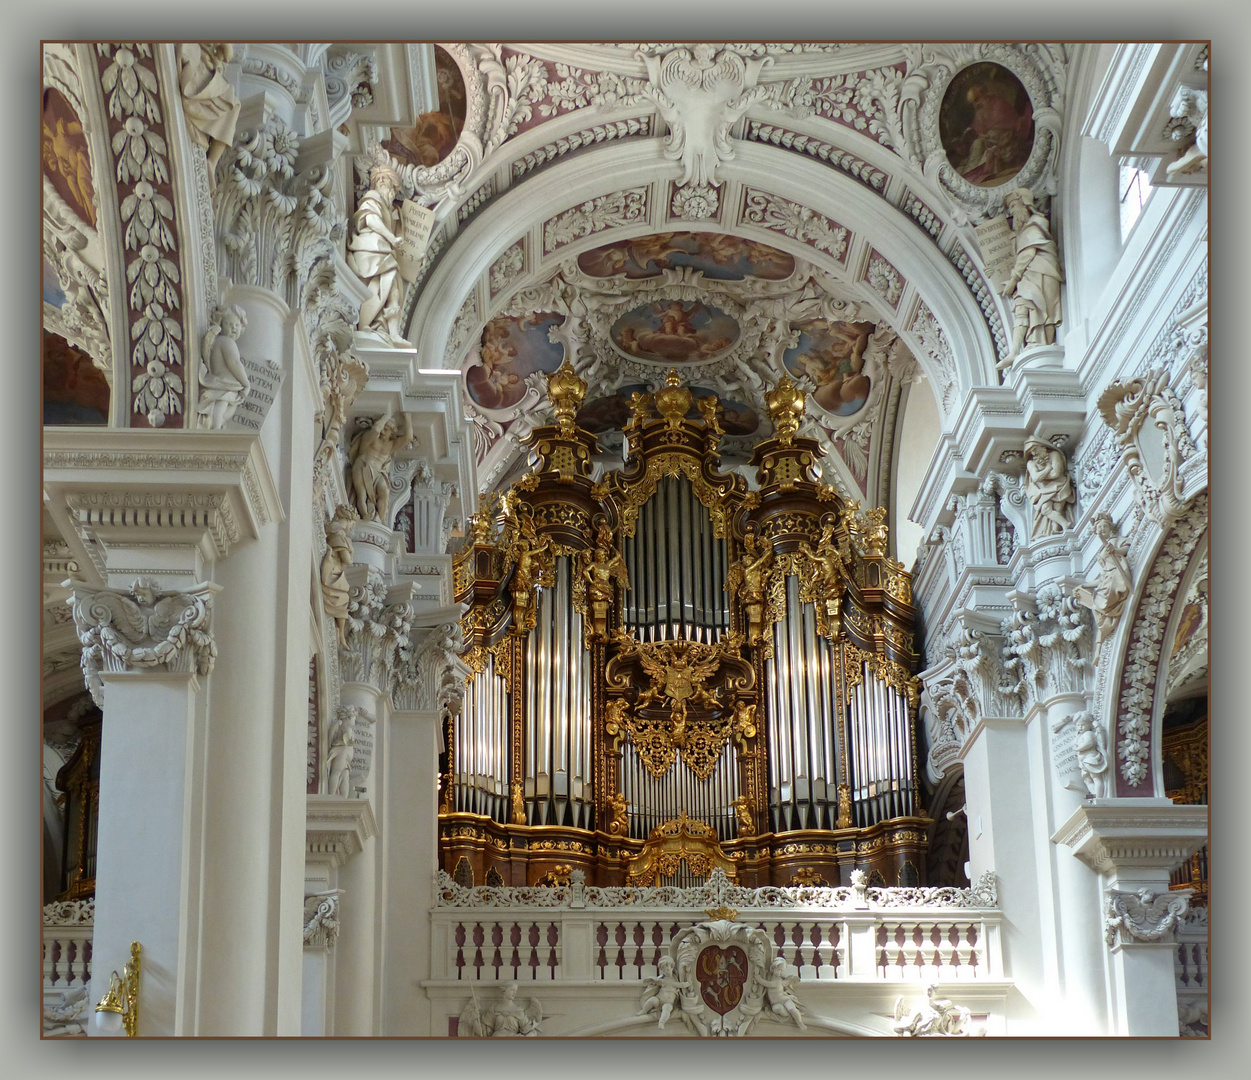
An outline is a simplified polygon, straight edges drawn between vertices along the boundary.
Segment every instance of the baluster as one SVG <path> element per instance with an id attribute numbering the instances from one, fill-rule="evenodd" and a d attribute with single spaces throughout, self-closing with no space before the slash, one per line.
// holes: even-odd
<path id="1" fill-rule="evenodd" d="M 519 922 L 514 921 L 510 927 L 509 936 L 509 942 L 512 947 L 510 965 L 513 970 L 513 978 L 518 980 L 521 964 L 521 960 L 519 952 L 519 947 L 521 940 L 521 928 Z"/>
<path id="2" fill-rule="evenodd" d="M 547 940 L 549 947 L 549 956 L 548 965 L 550 979 L 555 980 L 559 961 L 557 947 L 559 940 L 559 927 L 557 923 L 553 922 L 548 925 Z"/>
<path id="3" fill-rule="evenodd" d="M 57 940 L 49 936 L 45 936 L 43 943 L 43 954 L 42 958 L 43 974 L 44 985 L 55 986 L 54 969 L 55 955 L 57 947 Z"/>
<path id="4" fill-rule="evenodd" d="M 599 969 L 599 976 L 602 981 L 606 979 L 607 958 L 606 949 L 608 938 L 608 928 L 606 924 L 601 922 L 596 925 L 596 941 L 598 948 L 596 963 Z"/>
<path id="5" fill-rule="evenodd" d="M 493 946 L 493 957 L 490 965 L 495 968 L 495 979 L 500 980 L 500 973 L 503 963 L 501 948 L 503 941 L 503 924 L 497 921 L 492 925 L 491 934 L 491 942 Z"/>
<path id="6" fill-rule="evenodd" d="M 530 926 L 528 937 L 530 948 L 529 965 L 531 969 L 531 980 L 538 980 L 539 961 L 538 948 L 540 940 L 540 931 L 538 921 L 533 921 Z"/>

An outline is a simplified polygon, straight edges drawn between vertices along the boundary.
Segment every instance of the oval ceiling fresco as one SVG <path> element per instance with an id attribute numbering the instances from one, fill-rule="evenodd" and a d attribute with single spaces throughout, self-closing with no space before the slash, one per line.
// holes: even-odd
<path id="1" fill-rule="evenodd" d="M 93 201 L 93 185 L 86 138 L 81 122 L 68 100 L 55 87 L 44 90 L 41 132 L 41 152 L 43 172 L 63 200 L 88 224 L 94 226 L 96 222 Z"/>
<path id="2" fill-rule="evenodd" d="M 607 244 L 583 253 L 577 259 L 582 272 L 595 277 L 611 277 L 624 274 L 629 280 L 659 276 L 663 271 L 679 267 L 689 267 L 699 270 L 708 278 L 718 280 L 743 280 L 748 277 L 782 281 L 794 272 L 795 262 L 791 255 L 764 244 L 725 234 L 705 232 L 664 232 Z"/>
<path id="3" fill-rule="evenodd" d="M 463 77 L 454 59 L 442 47 L 434 46 L 438 99 L 438 110 L 418 115 L 414 128 L 391 128 L 391 137 L 380 144 L 400 162 L 422 168 L 432 167 L 448 155 L 456 145 L 463 127 L 466 113 L 466 95 Z"/>
<path id="4" fill-rule="evenodd" d="M 617 319 L 610 329 L 610 336 L 615 346 L 627 356 L 663 363 L 698 363 L 715 358 L 733 346 L 740 336 L 739 324 L 729 315 L 717 308 L 697 300 L 687 302 L 672 300 L 652 302 L 634 309 Z"/>
<path id="5" fill-rule="evenodd" d="M 966 67 L 954 76 L 944 96 L 939 113 L 940 139 L 952 167 L 967 181 L 980 187 L 993 187 L 1009 182 L 1025 164 L 1033 148 L 1034 132 L 1032 104 L 1025 88 L 1015 74 L 999 64 L 982 62 Z"/>
<path id="6" fill-rule="evenodd" d="M 871 388 L 871 380 L 863 371 L 863 355 L 875 326 L 870 322 L 837 322 L 826 320 L 813 320 L 791 326 L 800 331 L 798 345 L 783 352 L 783 363 L 792 376 L 808 376 L 816 386 L 811 398 L 828 412 L 842 416 L 852 416 L 864 406 Z"/>
<path id="7" fill-rule="evenodd" d="M 535 372 L 552 373 L 559 367 L 564 357 L 563 345 L 549 341 L 549 330 L 562 324 L 565 317 L 559 314 L 537 313 L 523 317 L 498 317 L 488 322 L 484 328 L 478 352 L 479 363 L 469 368 L 465 375 L 466 387 L 474 402 L 485 409 L 505 409 L 517 404 L 525 394 L 527 377 Z"/>

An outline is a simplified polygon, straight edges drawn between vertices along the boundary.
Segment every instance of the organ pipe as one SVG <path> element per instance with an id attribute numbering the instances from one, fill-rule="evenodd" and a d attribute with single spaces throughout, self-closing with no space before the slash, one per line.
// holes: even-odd
<path id="1" fill-rule="evenodd" d="M 516 885 L 529 859 L 570 859 L 617 879 L 657 829 L 684 814 L 711 826 L 719 844 L 736 845 L 746 871 L 782 885 L 800 864 L 859 860 L 865 845 L 833 845 L 786 833 L 838 830 L 841 783 L 848 785 L 852 829 L 874 829 L 918 812 L 913 741 L 913 613 L 908 575 L 886 556 L 883 510 L 859 510 L 812 477 L 821 447 L 797 432 L 804 398 L 785 380 L 765 396 L 774 434 L 756 445 L 754 491 L 742 475 L 719 472 L 715 399 L 697 407 L 675 372 L 657 390 L 632 402 L 623 469 L 594 471 L 595 437 L 575 422 L 585 385 L 568 366 L 548 378 L 555 422 L 527 435 L 533 466 L 501 502 L 502 532 L 479 522 L 457 564 L 457 599 L 470 609 L 462 622 L 467 646 L 478 651 L 462 708 L 451 724 L 449 813 L 475 814 L 474 869 L 494 862 Z M 923 865 L 924 844 L 911 824 L 906 839 L 887 839 L 915 865 Z M 518 829 L 549 829 L 499 838 L 480 822 Z M 439 841 L 450 858 L 461 834 L 449 828 Z M 594 854 L 598 844 L 610 844 L 606 859 Z"/>

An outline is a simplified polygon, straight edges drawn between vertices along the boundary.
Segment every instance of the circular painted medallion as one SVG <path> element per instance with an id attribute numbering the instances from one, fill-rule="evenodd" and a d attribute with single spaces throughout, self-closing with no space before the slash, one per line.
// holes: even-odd
<path id="1" fill-rule="evenodd" d="M 993 187 L 1009 182 L 1026 163 L 1033 148 L 1034 130 L 1032 104 L 1025 88 L 1015 74 L 999 64 L 982 62 L 966 67 L 954 76 L 943 98 L 939 116 L 939 135 L 950 164 L 969 183 L 983 187 Z"/>

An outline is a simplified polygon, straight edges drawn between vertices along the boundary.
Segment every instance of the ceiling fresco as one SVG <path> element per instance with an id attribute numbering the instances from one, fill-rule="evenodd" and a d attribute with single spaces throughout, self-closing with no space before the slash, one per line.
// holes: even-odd
<path id="1" fill-rule="evenodd" d="M 795 262 L 792 256 L 771 246 L 733 235 L 705 232 L 664 232 L 612 243 L 594 248 L 578 256 L 578 266 L 587 274 L 596 277 L 611 277 L 622 274 L 631 279 L 659 276 L 664 271 L 679 267 L 690 267 L 715 280 L 741 280 L 750 277 L 772 280 L 786 279 L 794 272 Z"/>
<path id="2" fill-rule="evenodd" d="M 658 362 L 684 364 L 713 359 L 725 353 L 740 338 L 740 330 L 736 321 L 724 312 L 699 300 L 689 301 L 671 300 L 666 303 L 659 301 L 629 311 L 614 323 L 610 331 L 611 340 L 624 354 Z"/>
<path id="3" fill-rule="evenodd" d="M 519 403 L 525 394 L 528 380 L 536 373 L 552 373 L 559 367 L 564 357 L 563 346 L 550 340 L 550 330 L 564 322 L 564 316 L 545 313 L 535 313 L 520 317 L 497 317 L 484 328 L 474 362 L 466 371 L 466 387 L 472 400 L 485 409 L 507 409 Z"/>

